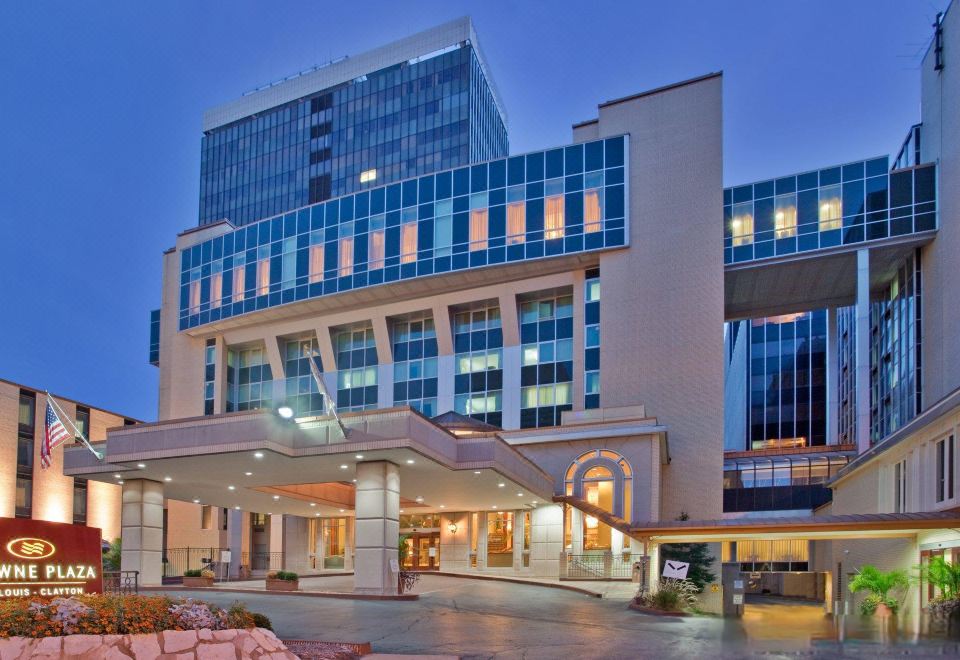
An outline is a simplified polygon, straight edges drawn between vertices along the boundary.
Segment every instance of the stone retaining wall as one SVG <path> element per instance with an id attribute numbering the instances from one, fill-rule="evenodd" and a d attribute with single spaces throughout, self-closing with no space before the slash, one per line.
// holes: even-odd
<path id="1" fill-rule="evenodd" d="M 12 660 L 48 658 L 73 658 L 87 660 L 121 660 L 128 657 L 143 660 L 172 659 L 181 660 L 230 660 L 245 659 L 298 660 L 271 631 L 255 628 L 250 630 L 231 630 L 165 631 L 161 633 L 130 635 L 74 635 L 36 639 L 20 637 L 0 639 L 0 660 Z"/>

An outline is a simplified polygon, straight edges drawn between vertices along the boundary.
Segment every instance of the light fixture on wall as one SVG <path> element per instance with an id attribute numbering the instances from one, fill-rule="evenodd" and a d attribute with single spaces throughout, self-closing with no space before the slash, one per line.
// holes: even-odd
<path id="1" fill-rule="evenodd" d="M 278 408 L 277 411 L 278 415 L 284 419 L 288 419 L 292 418 L 294 414 L 294 410 L 290 406 L 284 405 Z"/>
<path id="2" fill-rule="evenodd" d="M 450 522 L 448 526 L 448 529 L 451 534 L 455 535 L 458 529 L 458 527 L 454 522 Z"/>

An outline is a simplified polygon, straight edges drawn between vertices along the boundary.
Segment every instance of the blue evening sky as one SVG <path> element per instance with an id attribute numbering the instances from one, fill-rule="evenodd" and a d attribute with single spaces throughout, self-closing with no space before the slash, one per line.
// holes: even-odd
<path id="1" fill-rule="evenodd" d="M 158 374 L 147 362 L 149 310 L 159 306 L 161 252 L 173 244 L 176 233 L 197 224 L 200 128 L 203 110 L 263 84 L 339 56 L 356 53 L 467 13 L 473 16 L 483 50 L 507 106 L 512 153 L 569 142 L 571 123 L 595 116 L 596 103 L 717 70 L 724 70 L 724 119 L 725 185 L 730 185 L 896 151 L 909 126 L 919 119 L 919 65 L 936 11 L 946 8 L 947 0 L 635 2 L 381 2 L 359 2 L 3 2 L 0 11 L 0 376 L 146 420 L 156 419 Z"/>

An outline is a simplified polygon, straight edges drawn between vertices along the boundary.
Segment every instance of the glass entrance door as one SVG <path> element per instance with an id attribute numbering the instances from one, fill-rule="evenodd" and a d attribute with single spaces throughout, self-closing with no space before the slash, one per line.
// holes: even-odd
<path id="1" fill-rule="evenodd" d="M 413 533 L 406 540 L 408 554 L 403 567 L 411 570 L 438 570 L 440 559 L 440 532 L 430 533 Z"/>

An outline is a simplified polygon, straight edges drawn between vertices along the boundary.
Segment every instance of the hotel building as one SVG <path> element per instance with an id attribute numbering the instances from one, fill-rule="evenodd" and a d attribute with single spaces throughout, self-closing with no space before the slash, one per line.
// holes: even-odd
<path id="1" fill-rule="evenodd" d="M 409 568 L 566 578 L 624 577 L 640 557 L 655 562 L 660 543 L 704 541 L 718 558 L 771 571 L 816 572 L 837 596 L 850 563 L 917 563 L 929 542 L 960 546 L 952 477 L 956 460 L 948 416 L 960 382 L 959 295 L 948 257 L 958 253 L 954 182 L 960 139 L 953 116 L 939 113 L 956 98 L 958 52 L 949 48 L 956 12 L 946 12 L 923 64 L 923 111 L 903 152 L 724 189 L 722 178 L 722 74 L 712 74 L 597 105 L 596 118 L 575 124 L 568 144 L 508 157 L 501 104 L 466 19 L 388 46 L 366 72 L 352 58 L 259 91 L 209 114 L 205 151 L 218 122 L 251 126 L 284 103 L 305 127 L 328 116 L 312 106 L 338 84 L 333 106 L 347 102 L 345 122 L 381 71 L 392 80 L 444 79 L 448 58 L 472 81 L 461 146 L 483 135 L 488 149 L 431 147 L 433 156 L 396 169 L 376 151 L 332 146 L 329 195 L 267 193 L 259 182 L 223 198 L 165 252 L 161 308 L 152 317 L 151 357 L 160 367 L 159 421 L 110 431 L 105 464 L 71 448 L 65 473 L 123 486 L 124 565 L 152 585 L 178 573 L 173 551 L 200 547 L 231 552 L 225 570 L 234 577 L 282 567 L 294 571 L 353 570 L 358 593 L 395 594 L 399 538 L 407 539 Z M 898 508 L 889 508 L 890 470 L 902 477 Z M 383 82 L 403 100 L 424 87 Z M 943 474 L 943 498 L 921 474 Z M 902 463 L 902 451 L 919 451 L 925 458 Z"/>

